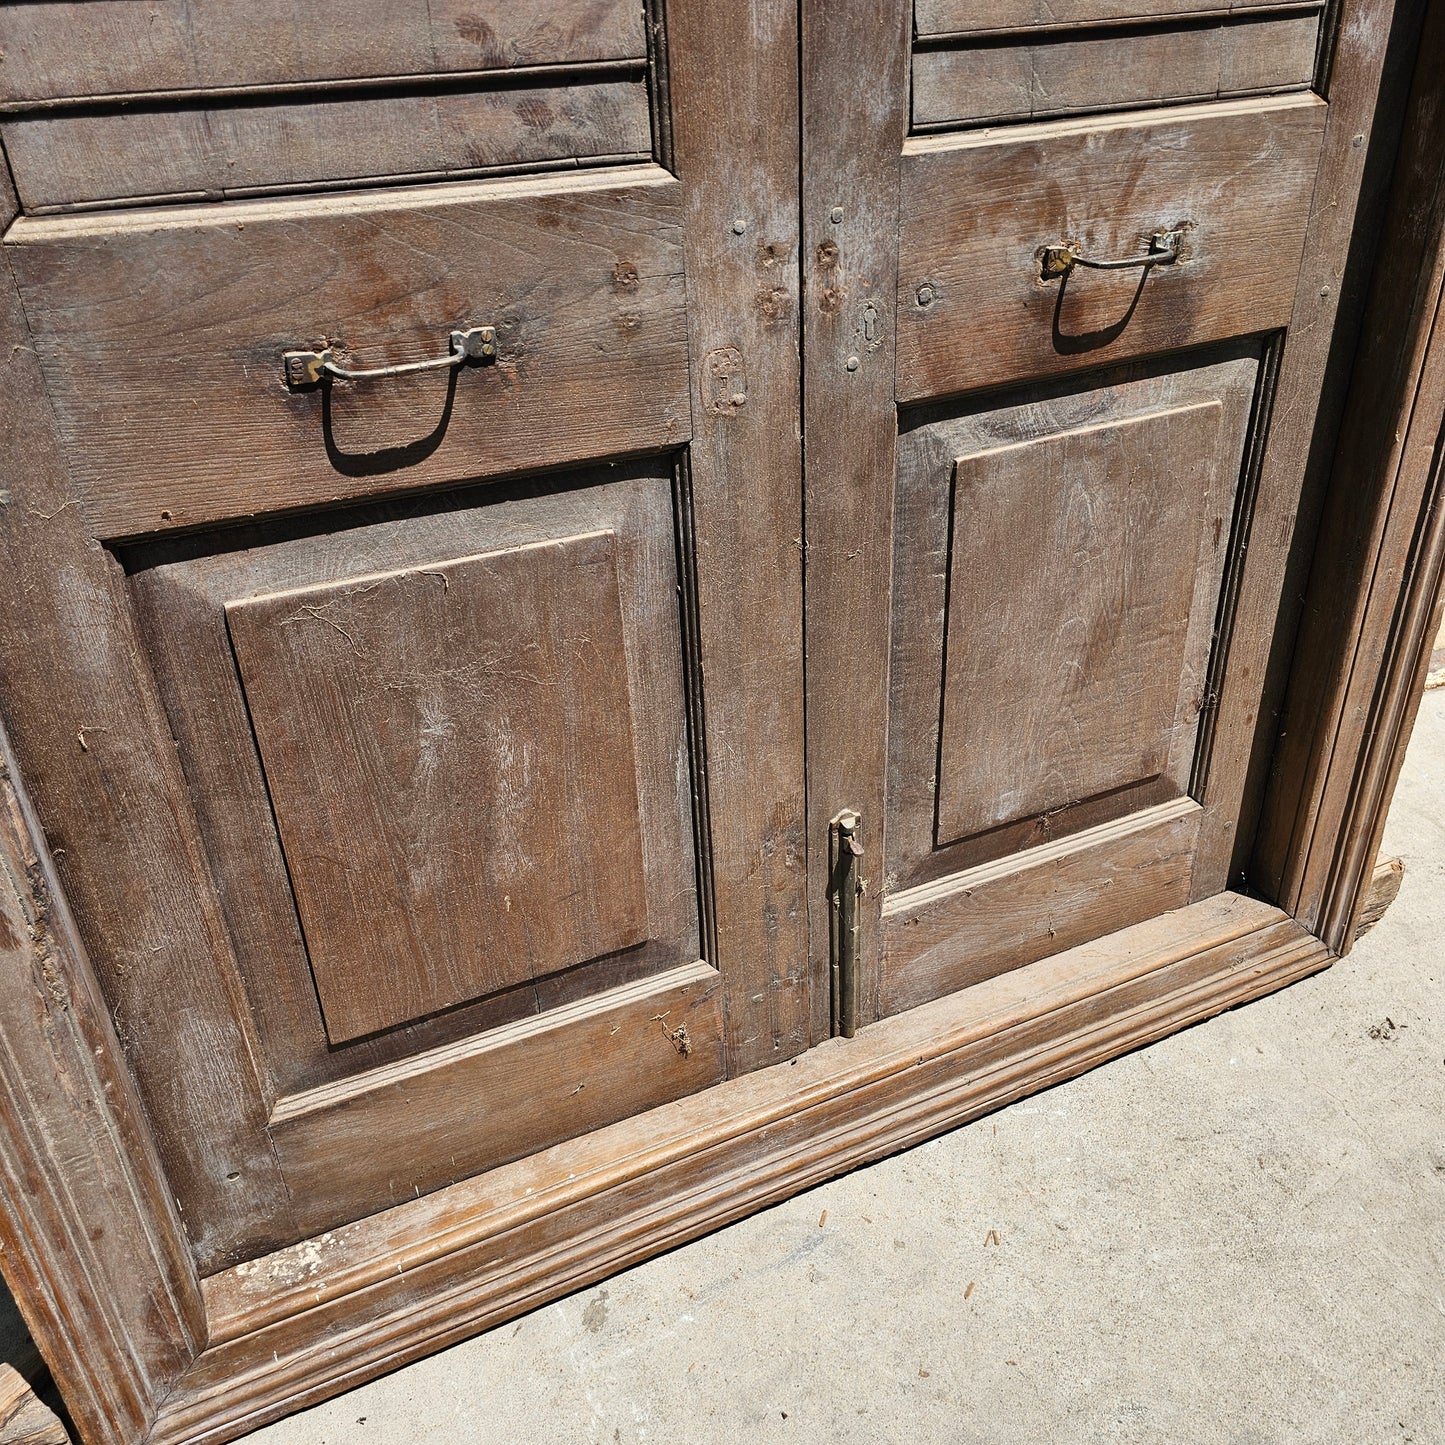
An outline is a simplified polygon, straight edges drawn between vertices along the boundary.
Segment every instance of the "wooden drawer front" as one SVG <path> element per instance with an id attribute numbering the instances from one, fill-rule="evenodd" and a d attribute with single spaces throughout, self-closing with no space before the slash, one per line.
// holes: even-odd
<path id="1" fill-rule="evenodd" d="M 690 436 L 687 345 L 678 184 L 659 169 L 635 169 L 338 199 L 325 197 L 70 218 L 20 218 L 5 240 L 26 299 L 81 502 L 97 536 L 117 538 L 371 495 L 678 446 Z M 352 367 L 371 368 L 445 356 L 452 328 L 495 326 L 496 362 L 372 381 L 333 381 L 293 391 L 282 375 L 285 351 L 328 346 Z"/>
<path id="2" fill-rule="evenodd" d="M 0 5 L 0 103 L 166 91 L 246 87 L 643 59 L 646 49 L 641 0 L 545 0 L 539 4 L 516 4 L 509 0 L 348 0 L 344 7 L 319 0 L 73 0 Z"/>
<path id="3" fill-rule="evenodd" d="M 593 82 L 356 96 L 343 92 L 314 99 L 36 113 L 0 124 L 0 132 L 24 209 L 37 213 L 125 202 L 202 200 L 396 180 L 421 181 L 581 163 L 651 158 L 652 135 L 645 79 L 640 74 Z"/>
<path id="4" fill-rule="evenodd" d="M 1152 117 L 1060 122 L 964 136 L 916 138 L 908 142 L 903 163 L 897 365 L 899 401 L 911 401 L 1072 370 L 1116 357 L 1157 352 L 1284 327 L 1291 316 L 1326 108 L 1315 96 L 1304 95 L 1166 110 Z M 1091 257 L 1109 260 L 1147 253 L 1155 233 L 1178 230 L 1184 240 L 1174 264 L 1111 272 L 1076 268 L 1063 278 L 1044 276 L 1043 249 L 1067 241 Z"/>
<path id="5" fill-rule="evenodd" d="M 1313 79 L 1320 26 L 1319 10 L 1301 14 L 1272 15 L 1269 10 L 1241 21 L 1222 17 L 1097 34 L 1086 30 L 976 40 L 915 51 L 912 64 L 913 98 L 912 118 L 915 129 L 938 129 L 1307 88 Z"/>

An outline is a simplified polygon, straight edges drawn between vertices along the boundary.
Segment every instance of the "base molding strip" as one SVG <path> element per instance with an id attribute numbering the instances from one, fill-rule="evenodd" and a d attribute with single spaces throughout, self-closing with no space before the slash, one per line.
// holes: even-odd
<path id="1" fill-rule="evenodd" d="M 220 1442 L 347 1389 L 861 1165 L 885 1157 L 1327 966 L 1334 955 L 1280 910 L 1237 894 L 1225 893 L 896 1016 L 793 1059 L 204 1280 L 209 1342 L 160 1409 L 152 1442 Z"/>

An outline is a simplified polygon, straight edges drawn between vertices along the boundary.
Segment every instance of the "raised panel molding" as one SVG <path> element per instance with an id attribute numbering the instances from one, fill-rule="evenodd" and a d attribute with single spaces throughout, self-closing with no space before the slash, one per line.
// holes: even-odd
<path id="1" fill-rule="evenodd" d="M 1221 403 L 1215 399 L 1114 420 L 962 456 L 955 462 L 937 830 L 940 845 L 1031 815 L 1046 813 L 1158 775 L 1168 767 L 1185 663 L 1205 507 L 1220 467 Z"/>
<path id="2" fill-rule="evenodd" d="M 644 942 L 648 936 L 632 716 L 613 533 L 603 531 L 228 603 L 226 613 L 329 1036 L 334 1042 L 359 1037 Z"/>
<path id="3" fill-rule="evenodd" d="M 1260 371 L 1261 346 L 1252 342 L 1102 372 L 1009 394 L 905 411 L 900 438 L 892 583 L 886 899 L 1189 795 L 1207 703 L 1212 654 Z"/>

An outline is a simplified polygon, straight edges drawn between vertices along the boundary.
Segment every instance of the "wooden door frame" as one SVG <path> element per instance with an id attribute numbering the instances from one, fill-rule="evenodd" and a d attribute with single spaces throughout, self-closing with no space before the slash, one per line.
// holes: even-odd
<path id="1" fill-rule="evenodd" d="M 7 741 L 0 767 L 0 1242 L 5 1276 L 87 1443 L 229 1439 L 856 1166 L 918 1141 L 1327 965 L 1349 945 L 1372 855 L 1419 698 L 1419 681 L 1439 614 L 1445 515 L 1439 496 L 1445 360 L 1435 321 L 1445 300 L 1445 122 L 1438 95 L 1445 66 L 1445 6 L 1434 0 L 1410 100 L 1386 87 L 1383 116 L 1407 121 L 1382 237 L 1389 265 L 1376 271 L 1319 537 L 1281 584 L 1312 569 L 1297 642 L 1276 665 L 1291 722 L 1309 747 L 1276 750 L 1256 853 L 1256 876 L 1277 878 L 1280 907 L 1228 892 L 874 1025 L 852 1040 L 823 1042 L 788 1066 L 759 1069 L 713 1089 L 206 1280 L 197 1277 L 144 1113 Z M 1344 184 L 1365 172 L 1352 136 L 1367 134 L 1376 96 L 1350 77 L 1378 70 L 1390 9 L 1380 0 L 1349 0 L 1333 84 L 1341 124 L 1324 166 Z M 60 467 L 34 352 L 15 344 L 0 365 L 0 420 L 6 452 L 33 468 Z M 839 199 L 804 181 L 804 268 L 809 312 L 821 303 L 816 266 L 844 270 L 853 289 L 871 283 L 869 256 L 823 250 L 847 208 L 887 194 L 860 148 L 857 185 Z M 890 444 L 877 412 L 854 403 L 830 411 L 826 381 L 806 399 L 806 416 L 846 418 L 860 430 L 808 450 L 808 497 L 837 496 L 852 451 L 881 466 Z M 803 36 L 841 47 L 829 85 L 840 141 L 869 127 L 868 90 L 844 74 L 862 52 L 835 6 L 832 42 L 808 0 Z M 848 324 L 807 316 L 804 337 L 822 378 L 833 346 L 847 378 Z M 824 606 L 830 570 L 856 562 L 809 537 L 809 600 Z M 723 176 L 701 219 L 732 222 Z M 810 840 L 815 857 L 829 801 L 811 797 Z M 715 54 L 727 54 L 726 12 L 713 12 Z M 779 968 L 805 969 L 800 934 Z M 817 786 L 841 774 L 815 756 Z M 1308 385 L 1326 392 L 1324 357 Z M 1370 230 L 1372 199 L 1355 234 Z"/>

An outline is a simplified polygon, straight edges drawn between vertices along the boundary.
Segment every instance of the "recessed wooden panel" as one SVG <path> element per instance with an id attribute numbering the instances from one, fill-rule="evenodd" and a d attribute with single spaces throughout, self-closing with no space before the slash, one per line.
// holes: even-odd
<path id="1" fill-rule="evenodd" d="M 317 0 L 246 0 L 57 0 L 0 5 L 0 102 L 151 91 L 254 86 L 590 62 L 646 56 L 642 5 L 631 0 L 547 0 L 522 6 L 506 0 L 348 0 L 343 11 Z"/>
<path id="2" fill-rule="evenodd" d="M 231 603 L 228 621 L 330 1038 L 340 1040 L 367 1034 L 638 943 L 647 936 L 633 736 L 613 537 L 599 533 Z"/>
<path id="3" fill-rule="evenodd" d="M 959 458 L 956 462 L 937 825 L 941 845 L 1029 815 L 1045 813 L 1160 774 L 1167 764 L 1191 613 L 1203 507 L 1220 440 L 1221 404 L 1211 401 L 1069 431 Z"/>
<path id="4" fill-rule="evenodd" d="M 1259 346 L 1246 342 L 1194 361 L 1162 360 L 1008 397 L 934 406 L 905 416 L 899 443 L 891 616 L 885 899 L 891 901 L 1012 856 L 1043 852 L 1071 835 L 1169 804 L 1189 789 L 1259 359 Z"/>
<path id="5" fill-rule="evenodd" d="M 1036 28 L 1060 29 L 1090 25 L 1111 24 L 1154 18 L 1205 15 L 1247 16 L 1255 12 L 1299 7 L 1295 0 L 1242 0 L 1242 4 L 1222 0 L 915 0 L 915 24 L 918 37 Z"/>
<path id="6" fill-rule="evenodd" d="M 299 1237 L 717 1080 L 722 994 L 706 957 L 694 829 L 707 826 L 687 730 L 687 577 L 679 568 L 678 532 L 689 518 L 669 460 L 651 459 L 165 539 L 122 550 L 149 667 L 154 671 L 231 938 L 267 1089 L 269 1155 L 283 1170 L 294 1208 L 267 1228 Z M 335 694 L 320 728 L 342 736 L 309 774 L 302 755 L 285 785 L 318 815 L 301 814 L 302 841 L 333 848 L 317 867 L 369 854 L 376 893 L 400 893 L 417 850 L 433 845 L 435 896 L 375 926 L 405 935 L 388 957 L 367 916 L 351 919 L 345 898 L 327 896 L 303 922 L 293 827 L 281 802 L 273 740 L 257 714 L 256 658 L 232 645 L 257 601 L 270 606 L 268 625 L 317 626 L 300 660 Z M 371 1034 L 343 1039 L 346 1010 L 407 1012 L 436 959 L 477 969 L 468 986 L 496 991 Z M 296 665 L 272 670 L 268 705 L 284 726 L 290 709 L 309 723 L 325 698 Z M 489 800 L 488 750 L 508 722 L 514 759 L 527 745 L 531 790 Z M 545 912 L 522 943 L 584 960 L 544 973 L 551 961 L 501 949 L 494 928 L 520 926 L 540 894 Z M 545 641 L 561 621 L 580 645 L 552 687 L 544 687 Z M 619 803 L 601 820 L 585 809 L 630 739 Z M 392 1144 L 363 1160 L 344 1143 L 370 1128 Z M 498 871 L 527 851 L 538 865 L 517 890 Z M 556 831 L 540 831 L 529 816 L 551 793 Z M 347 943 L 351 955 L 320 960 L 316 939 L 323 924 L 334 955 Z M 679 1053 L 665 1035 L 685 1022 L 691 1052 Z M 461 955 L 467 939 L 498 944 L 491 954 Z M 311 652 L 329 646 L 332 672 L 311 665 Z M 587 662 L 598 647 L 626 671 Z M 507 718 L 499 710 L 507 687 L 520 701 Z M 367 652 L 362 659 L 327 616 Z M 630 933 L 629 945 L 593 956 Z"/>
<path id="7" fill-rule="evenodd" d="M 903 158 L 897 368 L 899 400 L 920 400 L 1263 331 L 1289 324 L 1327 107 L 1311 95 L 1166 110 L 1147 117 L 1072 120 L 908 141 Z M 1117 260 L 1146 253 L 1153 233 L 1174 228 L 1186 233 L 1180 260 L 1171 265 L 1104 273 L 1077 268 L 1064 280 L 1042 277 L 1042 248 L 1068 240 L 1096 259 Z"/>
<path id="8" fill-rule="evenodd" d="M 924 128 L 991 123 L 1307 87 L 1313 76 L 1320 19 L 1318 12 L 1273 18 L 1268 17 L 1250 24 L 1217 22 L 1092 35 L 1087 32 L 915 52 L 912 65 L 914 126 Z"/>
<path id="9" fill-rule="evenodd" d="M 659 168 L 638 166 L 505 181 L 459 183 L 394 191 L 17 220 L 6 235 L 6 252 L 22 282 L 73 479 L 94 534 L 112 539 L 407 489 L 664 449 L 684 442 L 691 432 L 679 183 Z M 282 375 L 285 351 L 327 345 L 351 367 L 371 368 L 446 356 L 451 327 L 490 324 L 497 328 L 496 364 L 291 391 Z"/>
<path id="10" fill-rule="evenodd" d="M 499 484 L 219 533 L 170 539 L 127 551 L 131 590 L 195 807 L 274 1089 L 281 1097 L 312 1091 L 490 1031 L 704 956 L 693 839 L 693 789 L 688 752 L 682 610 L 672 481 L 667 464 L 654 461 L 580 472 L 542 482 Z M 614 537 L 631 705 L 649 930 L 647 942 L 516 986 L 401 1027 L 337 1046 L 328 1039 L 226 618 L 227 602 L 342 584 L 363 576 L 432 568 L 435 562 L 548 543 L 599 530 Z"/>
<path id="11" fill-rule="evenodd" d="M 29 212 L 157 198 L 196 200 L 390 179 L 434 179 L 600 158 L 647 158 L 652 146 L 646 85 L 640 77 L 600 83 L 363 97 L 342 94 L 316 99 L 162 109 L 129 107 L 97 113 L 43 112 L 0 125 L 0 132 L 22 202 Z"/>

